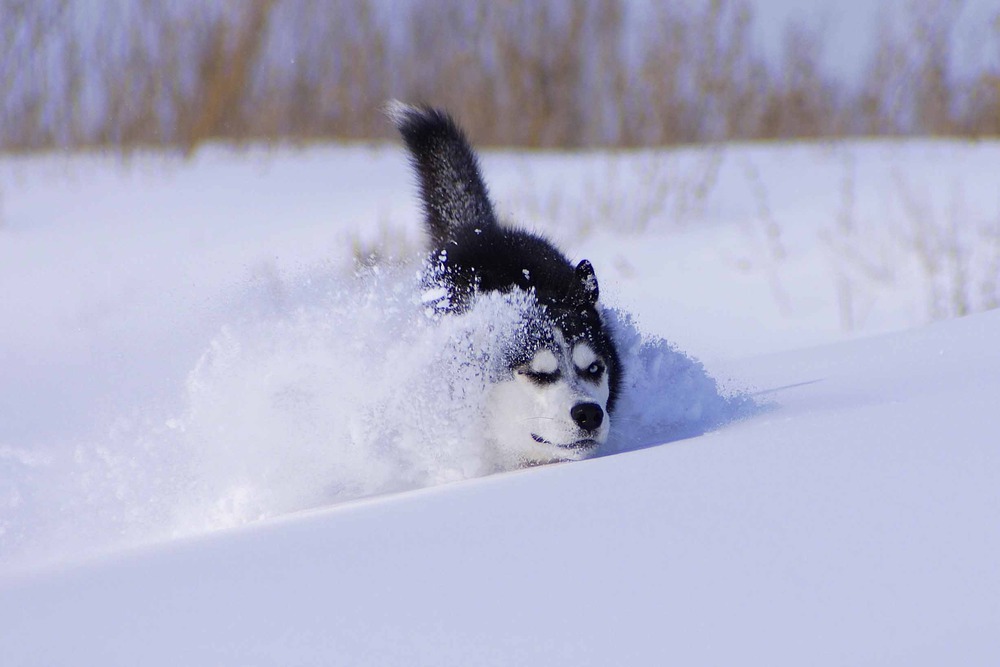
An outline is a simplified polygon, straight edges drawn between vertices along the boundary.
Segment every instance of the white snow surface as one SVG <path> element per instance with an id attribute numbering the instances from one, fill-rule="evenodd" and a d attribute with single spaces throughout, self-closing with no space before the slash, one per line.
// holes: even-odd
<path id="1" fill-rule="evenodd" d="M 419 213 L 400 148 L 363 146 L 274 152 L 205 149 L 192 162 L 138 155 L 125 165 L 100 156 L 7 158 L 0 162 L 0 645 L 2 665 L 650 664 L 1000 665 L 1000 426 L 1000 310 L 929 325 L 931 319 L 990 308 L 1000 253 L 1000 203 L 991 169 L 1000 159 L 997 143 L 883 142 L 832 145 L 735 146 L 657 153 L 567 155 L 486 153 L 483 166 L 501 211 L 552 235 L 573 257 L 592 260 L 628 373 L 609 443 L 598 459 L 503 472 L 478 427 L 496 353 L 530 306 L 517 297 L 486 299 L 464 317 L 437 317 L 419 285 Z M 351 257 L 379 243 L 398 259 L 357 270 Z"/>

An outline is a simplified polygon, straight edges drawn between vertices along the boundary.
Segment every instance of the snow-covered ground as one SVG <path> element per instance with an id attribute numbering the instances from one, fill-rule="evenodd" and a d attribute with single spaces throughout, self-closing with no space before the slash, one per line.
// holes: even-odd
<path id="1" fill-rule="evenodd" d="M 1000 663 L 1000 425 L 1000 310 L 927 325 L 930 321 L 994 308 L 1000 298 L 1000 198 L 995 183 L 998 143 L 878 142 L 833 145 L 729 146 L 666 152 L 570 155 L 487 152 L 483 165 L 500 210 L 551 235 L 574 258 L 592 259 L 629 361 L 629 388 L 606 457 L 495 475 L 473 417 L 484 388 L 459 350 L 489 350 L 484 323 L 502 333 L 517 304 L 487 303 L 466 317 L 440 322 L 425 316 L 412 280 L 420 242 L 418 213 L 404 156 L 397 146 L 237 152 L 207 149 L 190 162 L 141 155 L 123 164 L 99 156 L 5 158 L 0 164 L 0 663 L 7 664 L 754 664 L 991 665 Z M 376 269 L 356 269 L 376 252 Z"/>

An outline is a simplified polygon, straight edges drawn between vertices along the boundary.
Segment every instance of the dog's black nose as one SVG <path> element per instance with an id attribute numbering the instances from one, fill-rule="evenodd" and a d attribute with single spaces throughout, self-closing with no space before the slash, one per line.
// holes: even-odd
<path id="1" fill-rule="evenodd" d="M 582 429 L 589 431 L 595 430 L 602 424 L 604 413 L 600 405 L 593 403 L 581 403 L 574 406 L 570 412 L 572 418 L 577 425 Z"/>

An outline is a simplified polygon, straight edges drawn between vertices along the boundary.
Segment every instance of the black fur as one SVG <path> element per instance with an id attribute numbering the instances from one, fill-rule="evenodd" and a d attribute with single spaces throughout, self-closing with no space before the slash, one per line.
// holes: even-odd
<path id="1" fill-rule="evenodd" d="M 596 305 L 599 295 L 597 279 L 589 261 L 584 260 L 575 266 L 548 240 L 536 234 L 499 224 L 474 151 L 460 128 L 448 114 L 438 109 L 395 104 L 389 108 L 389 113 L 403 138 L 418 176 L 436 281 L 448 290 L 449 309 L 460 312 L 470 306 L 477 293 L 494 291 L 508 292 L 515 288 L 531 291 L 551 323 L 560 328 L 568 341 L 586 339 L 607 362 L 610 388 L 608 411 L 612 410 L 620 385 L 619 359 L 613 340 L 604 327 Z"/>

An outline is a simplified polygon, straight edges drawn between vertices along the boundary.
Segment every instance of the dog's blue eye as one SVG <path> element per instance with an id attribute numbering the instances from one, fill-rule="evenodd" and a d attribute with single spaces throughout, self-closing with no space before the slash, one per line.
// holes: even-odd
<path id="1" fill-rule="evenodd" d="M 588 374 L 595 377 L 600 375 L 603 372 L 604 368 L 602 364 L 598 362 L 595 362 L 589 366 L 587 370 Z"/>

